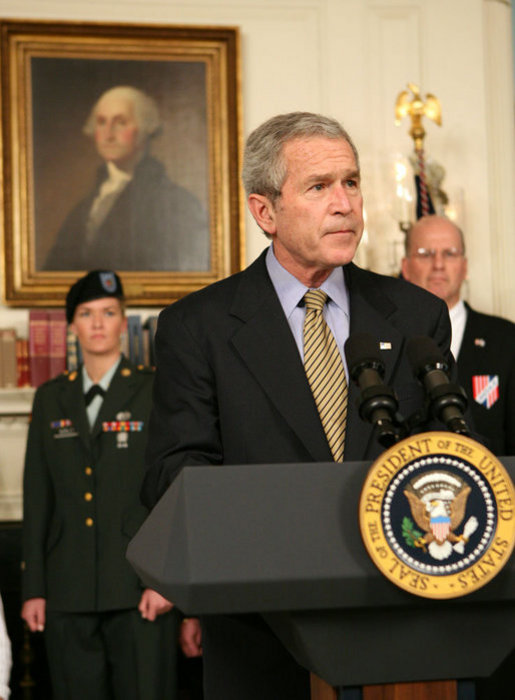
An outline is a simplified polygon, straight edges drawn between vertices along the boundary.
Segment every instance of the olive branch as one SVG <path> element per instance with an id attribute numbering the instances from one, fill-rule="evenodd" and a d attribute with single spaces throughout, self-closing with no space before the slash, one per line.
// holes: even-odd
<path id="1" fill-rule="evenodd" d="M 416 547 L 415 542 L 422 537 L 422 533 L 415 529 L 413 521 L 409 517 L 405 516 L 402 521 L 402 534 L 407 545 L 411 547 Z"/>

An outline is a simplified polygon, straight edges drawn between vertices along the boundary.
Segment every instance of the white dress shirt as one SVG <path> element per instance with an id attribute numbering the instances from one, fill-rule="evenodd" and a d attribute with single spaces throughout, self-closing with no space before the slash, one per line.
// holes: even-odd
<path id="1" fill-rule="evenodd" d="M 464 303 L 461 299 L 456 305 L 449 310 L 449 314 L 451 322 L 452 330 L 451 350 L 455 359 L 457 359 L 463 338 L 467 317 L 467 311 Z"/>

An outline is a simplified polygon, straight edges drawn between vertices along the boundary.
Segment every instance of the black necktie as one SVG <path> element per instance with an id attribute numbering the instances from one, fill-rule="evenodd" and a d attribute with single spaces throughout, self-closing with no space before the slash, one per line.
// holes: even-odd
<path id="1" fill-rule="evenodd" d="M 97 394 L 103 398 L 105 394 L 105 390 L 101 387 L 96 384 L 90 387 L 90 388 L 84 395 L 85 402 L 86 406 L 88 406 Z"/>

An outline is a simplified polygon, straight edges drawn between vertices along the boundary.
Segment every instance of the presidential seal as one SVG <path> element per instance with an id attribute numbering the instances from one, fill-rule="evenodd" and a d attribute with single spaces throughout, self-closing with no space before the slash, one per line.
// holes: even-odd
<path id="1" fill-rule="evenodd" d="M 471 593 L 486 584 L 500 571 L 511 555 L 515 542 L 515 490 L 510 477 L 503 465 L 489 450 L 470 438 L 448 432 L 429 432 L 406 438 L 382 454 L 371 467 L 363 487 L 360 500 L 360 526 L 363 540 L 370 556 L 380 571 L 396 585 L 416 595 L 438 599 L 458 597 Z"/>

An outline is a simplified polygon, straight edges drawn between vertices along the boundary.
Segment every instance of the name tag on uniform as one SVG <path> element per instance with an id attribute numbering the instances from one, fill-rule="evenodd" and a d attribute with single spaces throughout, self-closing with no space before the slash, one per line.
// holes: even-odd
<path id="1" fill-rule="evenodd" d="M 59 439 L 77 437 L 78 433 L 75 429 L 71 420 L 69 419 L 59 419 L 61 420 L 50 421 L 50 428 L 54 431 L 53 435 L 54 439 Z"/>

